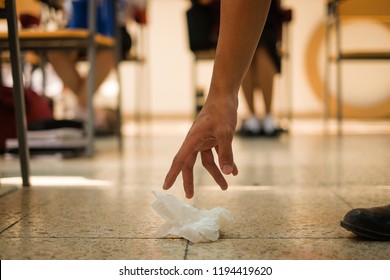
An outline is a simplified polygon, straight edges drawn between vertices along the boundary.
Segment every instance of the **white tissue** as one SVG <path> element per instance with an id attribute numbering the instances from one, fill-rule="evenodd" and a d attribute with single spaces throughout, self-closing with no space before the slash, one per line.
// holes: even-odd
<path id="1" fill-rule="evenodd" d="M 152 207 L 166 222 L 162 225 L 157 233 L 161 237 L 172 235 L 178 236 L 186 239 L 193 243 L 216 241 L 220 236 L 219 232 L 224 230 L 233 220 L 231 213 L 227 209 L 221 208 L 214 208 L 210 210 L 201 210 L 194 207 L 179 200 L 172 195 L 167 195 L 160 192 L 153 192 L 157 199 L 153 202 Z"/>

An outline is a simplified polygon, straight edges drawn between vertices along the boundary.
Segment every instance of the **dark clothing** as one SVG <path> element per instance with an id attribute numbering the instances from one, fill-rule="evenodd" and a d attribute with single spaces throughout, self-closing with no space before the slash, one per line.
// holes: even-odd
<path id="1" fill-rule="evenodd" d="M 200 4 L 199 0 L 191 0 L 192 6 L 187 12 L 188 27 L 190 43 L 190 50 L 195 51 L 214 49 L 216 46 L 219 33 L 220 13 L 220 0 L 215 0 L 207 5 Z M 265 47 L 275 65 L 277 72 L 281 72 L 281 55 L 278 48 L 278 45 L 281 40 L 283 23 L 291 20 L 291 10 L 282 9 L 280 0 L 272 0 L 266 22 L 258 46 L 259 47 Z"/>
<path id="2" fill-rule="evenodd" d="M 274 28 L 269 26 L 265 26 L 263 30 L 263 32 L 258 45 L 258 49 L 262 47 L 266 49 L 273 62 L 278 73 L 282 72 L 281 71 L 281 56 L 280 52 L 278 48 L 278 42 L 275 30 Z"/>
<path id="3" fill-rule="evenodd" d="M 263 47 L 266 49 L 274 63 L 278 73 L 280 73 L 281 69 L 281 55 L 279 50 L 278 45 L 281 40 L 283 23 L 291 20 L 291 11 L 283 9 L 281 6 L 280 0 L 273 0 L 271 3 L 270 8 L 266 22 L 259 42 L 258 47 Z"/>

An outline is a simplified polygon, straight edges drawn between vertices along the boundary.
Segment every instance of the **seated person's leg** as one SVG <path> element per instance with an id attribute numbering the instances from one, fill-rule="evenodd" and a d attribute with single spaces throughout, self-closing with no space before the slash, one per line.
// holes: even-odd
<path id="1" fill-rule="evenodd" d="M 94 82 L 95 80 L 94 92 L 97 90 L 107 77 L 115 65 L 115 56 L 114 51 L 110 50 L 98 50 L 96 57 L 96 62 L 95 75 Z M 80 107 L 86 108 L 87 104 L 87 96 L 88 80 L 84 79 L 80 88 L 77 94 Z"/>
<path id="2" fill-rule="evenodd" d="M 79 74 L 76 68 L 76 64 L 78 59 L 78 51 L 50 51 L 46 53 L 48 61 L 50 62 L 57 74 L 61 79 L 66 87 L 70 89 L 77 95 L 83 83 L 83 79 Z"/>
<path id="3" fill-rule="evenodd" d="M 86 109 L 87 103 L 87 91 L 88 81 L 86 77 L 81 77 L 77 70 L 76 65 L 78 58 L 78 51 L 49 51 L 47 55 L 48 60 L 52 65 L 58 75 L 62 80 L 65 86 L 72 90 L 77 97 L 79 106 Z M 96 55 L 95 84 L 94 91 L 96 91 L 103 82 L 114 67 L 115 61 L 114 51 L 110 50 L 99 50 Z"/>

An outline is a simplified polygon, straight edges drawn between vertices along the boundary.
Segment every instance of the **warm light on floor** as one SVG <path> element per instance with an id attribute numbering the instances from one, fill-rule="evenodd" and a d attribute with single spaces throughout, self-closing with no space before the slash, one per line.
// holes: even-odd
<path id="1" fill-rule="evenodd" d="M 32 186 L 46 187 L 108 187 L 112 185 L 109 181 L 102 180 L 90 179 L 80 176 L 32 176 L 30 180 Z M 8 186 L 12 185 L 15 186 L 22 185 L 22 181 L 21 177 L 8 177 L 2 178 L 0 180 L 1 185 Z"/>

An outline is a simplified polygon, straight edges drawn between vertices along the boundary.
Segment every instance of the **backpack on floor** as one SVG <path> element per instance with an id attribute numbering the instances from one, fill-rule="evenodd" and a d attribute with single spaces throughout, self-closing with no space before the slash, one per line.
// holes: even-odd
<path id="1" fill-rule="evenodd" d="M 0 86 L 0 153 L 4 153 L 5 149 L 5 143 L 6 139 L 11 138 L 17 138 L 16 128 L 15 109 L 13 95 L 13 89 L 9 87 Z M 47 119 L 53 119 L 53 112 L 49 100 L 45 97 L 38 94 L 29 88 L 25 88 L 24 91 L 25 97 L 26 113 L 26 117 L 27 125 L 37 121 L 41 121 Z"/>

